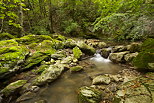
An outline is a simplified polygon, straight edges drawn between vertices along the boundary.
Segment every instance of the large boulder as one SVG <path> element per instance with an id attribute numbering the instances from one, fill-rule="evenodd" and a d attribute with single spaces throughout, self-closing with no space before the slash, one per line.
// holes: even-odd
<path id="1" fill-rule="evenodd" d="M 88 45 L 82 41 L 79 41 L 77 44 L 77 45 L 81 50 L 81 51 L 85 53 L 85 54 L 92 55 L 96 52 L 94 48 Z"/>
<path id="2" fill-rule="evenodd" d="M 82 55 L 82 51 L 77 47 L 75 47 L 74 46 L 73 51 L 74 58 L 79 59 L 80 59 Z"/>
<path id="3" fill-rule="evenodd" d="M 27 80 L 19 80 L 17 81 L 12 83 L 7 86 L 2 90 L 1 91 L 2 94 L 7 97 L 8 96 L 15 92 L 16 91 L 20 88 L 25 84 L 26 84 Z"/>
<path id="4" fill-rule="evenodd" d="M 79 103 L 99 103 L 101 100 L 101 92 L 96 89 L 92 88 L 93 87 L 89 87 L 83 86 L 85 87 L 81 87 L 79 91 L 79 95 L 78 93 L 79 97 Z"/>
<path id="5" fill-rule="evenodd" d="M 109 48 L 103 48 L 101 51 L 101 56 L 105 58 L 108 58 L 109 54 L 111 53 L 111 49 Z"/>
<path id="6" fill-rule="evenodd" d="M 120 62 L 120 63 L 125 62 L 124 57 L 125 55 L 129 53 L 129 51 L 125 51 L 125 52 L 112 53 L 109 55 L 109 59 L 112 61 L 117 63 Z"/>
<path id="7" fill-rule="evenodd" d="M 131 62 L 138 54 L 138 52 L 134 53 L 131 53 L 127 54 L 124 56 L 124 60 L 127 62 Z"/>
<path id="8" fill-rule="evenodd" d="M 92 84 L 96 85 L 99 84 L 109 84 L 111 81 L 110 77 L 105 75 L 102 75 L 95 77 L 92 82 Z"/>
<path id="9" fill-rule="evenodd" d="M 50 65 L 49 68 L 45 69 L 40 76 L 37 77 L 34 82 L 34 85 L 43 85 L 47 83 L 49 83 L 53 81 L 59 77 L 64 69 L 64 66 L 60 65 Z"/>
<path id="10" fill-rule="evenodd" d="M 131 52 L 132 53 L 139 52 L 141 49 L 142 44 L 140 43 L 134 43 L 136 42 L 132 43 L 131 44 L 127 46 L 127 50 Z"/>
<path id="11" fill-rule="evenodd" d="M 65 48 L 75 48 L 73 47 L 77 46 L 77 44 L 75 40 L 71 39 L 68 39 L 64 42 L 65 46 L 64 44 Z"/>
<path id="12" fill-rule="evenodd" d="M 113 53 L 118 52 L 122 52 L 127 50 L 127 47 L 122 45 L 118 46 L 114 46 L 112 49 L 112 50 Z"/>
<path id="13" fill-rule="evenodd" d="M 0 48 L 0 79 L 5 78 L 6 78 L 11 75 L 18 71 L 19 70 L 18 65 L 22 62 L 24 61 L 26 55 L 29 53 L 27 48 L 24 46 L 14 46 L 10 47 L 6 47 Z"/>

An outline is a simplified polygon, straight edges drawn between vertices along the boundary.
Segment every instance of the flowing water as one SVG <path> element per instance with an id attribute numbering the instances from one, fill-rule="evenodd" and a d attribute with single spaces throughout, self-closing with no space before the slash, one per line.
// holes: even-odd
<path id="1" fill-rule="evenodd" d="M 76 73 L 71 73 L 68 71 L 64 73 L 61 77 L 54 82 L 52 83 L 48 86 L 41 89 L 37 95 L 33 100 L 30 100 L 22 103 L 34 103 L 34 101 L 42 99 L 45 100 L 49 103 L 78 103 L 77 95 L 77 91 L 79 87 L 84 86 L 90 86 L 91 82 L 90 78 L 89 77 L 95 76 L 101 74 L 109 73 L 110 74 L 116 74 L 121 70 L 125 68 L 113 63 L 108 59 L 104 59 L 99 53 L 96 53 L 92 58 L 82 61 L 81 61 L 80 65 L 84 66 L 84 71 Z"/>

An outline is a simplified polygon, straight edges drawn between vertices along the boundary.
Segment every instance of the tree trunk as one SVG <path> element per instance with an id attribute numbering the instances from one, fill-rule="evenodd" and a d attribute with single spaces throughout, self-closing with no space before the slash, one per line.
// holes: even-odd
<path id="1" fill-rule="evenodd" d="M 48 2 L 49 6 L 48 4 L 49 8 L 49 21 L 50 21 L 49 25 L 50 29 L 50 33 L 54 33 L 53 26 L 53 11 L 54 13 L 52 2 L 51 4 L 51 0 L 49 0 L 49 4 Z"/>
<path id="2" fill-rule="evenodd" d="M 20 30 L 20 36 L 24 36 L 24 32 L 23 23 L 23 8 L 21 4 L 19 6 L 19 22 L 21 27 Z"/>

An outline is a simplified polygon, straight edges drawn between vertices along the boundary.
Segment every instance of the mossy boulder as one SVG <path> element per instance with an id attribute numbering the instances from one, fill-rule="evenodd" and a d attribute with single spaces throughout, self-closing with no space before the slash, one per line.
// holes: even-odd
<path id="1" fill-rule="evenodd" d="M 112 52 L 115 52 L 113 53 L 118 52 L 122 52 L 127 50 L 127 47 L 122 45 L 118 46 L 114 46 L 112 50 Z"/>
<path id="2" fill-rule="evenodd" d="M 98 90 L 91 87 L 83 86 L 85 87 L 81 87 L 79 90 L 79 95 L 78 93 L 79 97 L 79 103 L 99 103 L 101 100 L 101 92 Z"/>
<path id="3" fill-rule="evenodd" d="M 154 39 L 147 39 L 147 40 L 143 42 L 142 48 L 140 53 L 138 54 L 136 58 L 133 59 L 133 64 L 136 68 L 137 66 L 137 69 L 141 70 L 145 70 L 148 69 L 148 63 L 153 63 L 154 61 Z"/>
<path id="4" fill-rule="evenodd" d="M 110 77 L 105 75 L 100 75 L 96 77 L 95 77 L 92 82 L 92 84 L 96 85 L 99 84 L 109 84 L 111 81 Z"/>
<path id="5" fill-rule="evenodd" d="M 111 53 L 111 49 L 109 48 L 103 48 L 101 51 L 101 56 L 105 58 L 108 58 L 109 54 Z"/>
<path id="6" fill-rule="evenodd" d="M 81 66 L 73 66 L 75 67 L 71 67 L 70 70 L 72 72 L 77 72 L 83 70 L 83 67 Z"/>
<path id="7" fill-rule="evenodd" d="M 60 65 L 50 65 L 49 68 L 45 69 L 40 76 L 37 77 L 34 81 L 34 85 L 43 85 L 47 83 L 49 83 L 53 81 L 59 77 L 64 69 L 64 67 Z"/>
<path id="8" fill-rule="evenodd" d="M 80 59 L 82 55 L 82 51 L 77 47 L 74 47 L 73 50 L 73 54 L 76 59 Z"/>
<path id="9" fill-rule="evenodd" d="M 73 48 L 77 45 L 76 41 L 75 41 L 72 39 L 68 39 L 63 43 L 65 44 L 65 48 Z"/>
<path id="10" fill-rule="evenodd" d="M 49 65 L 44 65 L 46 64 L 42 65 L 39 67 L 38 68 L 38 69 L 34 71 L 35 73 L 40 74 L 46 69 L 49 68 Z"/>
<path id="11" fill-rule="evenodd" d="M 23 61 L 25 59 L 25 55 L 29 54 L 28 53 L 28 49 L 24 46 L 14 46 L 10 47 L 5 47 L 0 49 L 0 79 L 3 78 L 5 78 L 10 75 L 18 71 L 19 68 L 16 68 L 16 66 L 21 62 L 19 61 Z"/>
<path id="12" fill-rule="evenodd" d="M 0 40 L 6 40 L 13 39 L 16 38 L 12 35 L 8 33 L 1 33 L 0 36 Z"/>
<path id="13" fill-rule="evenodd" d="M 5 87 L 1 92 L 3 94 L 7 97 L 8 96 L 16 91 L 20 88 L 25 84 L 26 84 L 27 80 L 19 80 L 17 81 L 12 83 Z"/>
<path id="14" fill-rule="evenodd" d="M 13 39 L 10 40 L 0 41 L 0 48 L 5 47 L 19 46 L 18 45 L 18 43 Z"/>
<path id="15" fill-rule="evenodd" d="M 26 59 L 23 65 L 22 64 L 23 69 L 27 69 L 36 65 L 43 61 L 45 59 L 49 57 L 50 56 L 45 53 L 40 52 L 36 52 L 34 53 Z"/>
<path id="16" fill-rule="evenodd" d="M 62 41 L 65 41 L 66 39 L 66 37 L 59 34 L 57 35 L 58 34 L 54 35 L 53 33 L 52 38 L 55 39 Z"/>
<path id="17" fill-rule="evenodd" d="M 141 49 L 142 43 L 138 43 L 134 42 L 135 43 L 131 43 L 131 44 L 127 46 L 127 50 L 131 52 L 132 53 L 139 52 Z"/>
<path id="18" fill-rule="evenodd" d="M 43 41 L 44 40 L 51 40 L 53 39 L 49 36 L 45 35 L 29 35 L 19 38 L 14 39 L 20 44 L 28 45 L 32 43 L 39 43 Z"/>
<path id="19" fill-rule="evenodd" d="M 77 45 L 81 50 L 83 52 L 88 55 L 93 55 L 96 51 L 94 48 L 88 45 L 82 41 L 79 41 L 77 44 Z"/>

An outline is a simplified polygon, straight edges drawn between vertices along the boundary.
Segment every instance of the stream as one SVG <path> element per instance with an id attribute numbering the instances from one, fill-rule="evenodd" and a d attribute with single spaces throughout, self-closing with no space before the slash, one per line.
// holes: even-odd
<path id="1" fill-rule="evenodd" d="M 79 87 L 84 86 L 89 86 L 91 85 L 91 81 L 90 77 L 96 76 L 102 74 L 116 74 L 121 70 L 126 68 L 113 63 L 108 59 L 103 58 L 99 53 L 96 53 L 92 58 L 81 61 L 80 64 L 81 65 L 84 67 L 84 71 L 79 72 L 75 73 L 70 73 L 70 71 L 68 71 L 64 72 L 60 78 L 53 82 L 49 85 L 40 89 L 40 91 L 38 92 L 36 97 L 31 100 L 28 100 L 22 103 L 35 103 L 35 101 L 42 99 L 47 101 L 49 103 L 78 103 L 77 95 L 77 91 Z"/>

